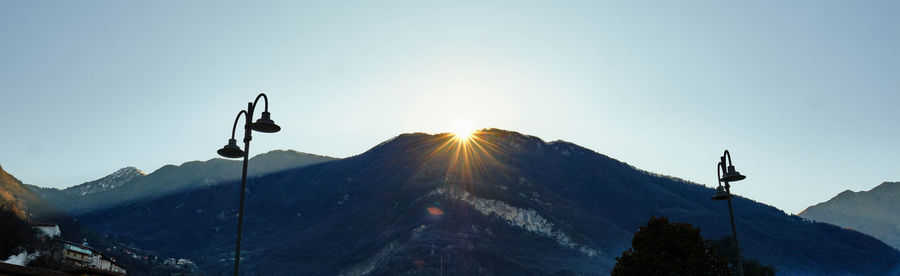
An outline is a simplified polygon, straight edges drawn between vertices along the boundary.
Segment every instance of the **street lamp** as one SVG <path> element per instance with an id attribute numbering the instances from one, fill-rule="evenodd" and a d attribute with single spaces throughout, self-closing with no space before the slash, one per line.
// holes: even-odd
<path id="1" fill-rule="evenodd" d="M 241 184 L 236 245 L 235 254 L 234 275 L 237 276 L 239 272 L 240 256 L 240 248 L 242 229 L 242 222 L 248 163 L 249 149 L 251 138 L 251 130 L 267 133 L 273 133 L 278 132 L 281 128 L 270 119 L 270 114 L 268 111 L 268 101 L 267 97 L 264 93 L 260 93 L 253 102 L 248 102 L 248 109 L 240 111 L 235 119 L 232 132 L 232 137 L 225 146 L 217 151 L 220 156 L 228 158 L 238 158 L 243 157 L 243 164 Z M 236 127 L 241 115 L 244 115 L 245 121 L 244 130 L 244 149 L 242 150 L 236 145 L 235 135 Z M 251 123 L 253 118 L 254 110 L 260 98 L 264 99 L 265 107 L 261 118 L 254 123 Z"/>
<path id="2" fill-rule="evenodd" d="M 743 180 L 747 177 L 736 171 L 733 165 L 729 151 L 725 150 L 723 154 L 720 158 L 720 162 L 717 165 L 717 175 L 718 187 L 716 188 L 716 192 L 711 198 L 711 200 L 727 200 L 728 204 L 734 244 L 736 250 L 738 271 L 740 276 L 744 276 L 742 265 L 742 259 L 738 242 L 732 205 L 729 181 L 732 182 Z M 721 171 L 725 171 L 724 175 Z"/>

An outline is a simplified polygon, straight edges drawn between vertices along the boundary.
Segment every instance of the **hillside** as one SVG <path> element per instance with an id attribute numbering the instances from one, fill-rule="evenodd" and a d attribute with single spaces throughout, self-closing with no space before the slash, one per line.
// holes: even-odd
<path id="1" fill-rule="evenodd" d="M 99 179 L 64 189 L 62 192 L 75 195 L 85 195 L 97 193 L 115 189 L 128 182 L 146 175 L 147 174 L 134 167 L 126 167 L 118 170 L 109 175 Z"/>
<path id="2" fill-rule="evenodd" d="M 245 214 L 242 271 L 265 274 L 358 275 L 433 274 L 444 273 L 460 275 L 607 274 L 620 253 L 629 247 L 632 233 L 652 216 L 663 216 L 700 227 L 705 238 L 716 239 L 731 235 L 726 204 L 708 200 L 714 189 L 644 171 L 566 141 L 546 142 L 538 138 L 508 131 L 492 129 L 482 131 L 470 142 L 459 141 L 451 135 L 403 134 L 354 157 L 261 176 L 249 181 Z M 84 214 L 79 218 L 102 233 L 171 255 L 189 255 L 209 274 L 228 273 L 232 264 L 239 184 L 235 181 Z M 896 250 L 871 237 L 822 223 L 813 223 L 749 199 L 736 196 L 734 203 L 740 240 L 746 256 L 777 267 L 783 274 L 880 275 L 897 266 L 900 257 Z"/>
<path id="3" fill-rule="evenodd" d="M 112 174 L 96 180 L 62 190 L 32 186 L 30 188 L 51 204 L 72 214 L 77 214 L 97 209 L 111 207 L 132 201 L 157 197 L 184 190 L 202 187 L 240 178 L 242 161 L 216 158 L 205 161 L 193 161 L 184 163 L 178 166 L 167 165 L 147 175 L 134 168 L 124 168 Z M 334 158 L 286 150 L 277 150 L 252 157 L 248 169 L 248 176 L 257 177 L 264 174 L 335 160 Z"/>
<path id="4" fill-rule="evenodd" d="M 63 212 L 45 201 L 36 193 L 29 188 L 30 185 L 23 183 L 0 167 L 0 206 L 15 213 L 19 218 L 26 219 L 30 217 L 33 220 L 57 218 L 61 216 L 65 217 Z"/>
<path id="5" fill-rule="evenodd" d="M 0 260 L 5 260 L 8 256 L 19 253 L 22 248 L 33 248 L 37 242 L 37 240 L 31 228 L 25 220 L 28 208 L 24 200 L 19 200 L 20 197 L 25 198 L 32 196 L 26 188 L 22 185 L 20 181 L 5 171 L 0 166 L 0 225 L 3 225 L 0 229 Z"/>
<path id="6" fill-rule="evenodd" d="M 896 248 L 900 248 L 900 210 L 900 182 L 885 182 L 870 190 L 858 192 L 844 191 L 828 201 L 817 204 L 806 209 L 798 215 L 811 220 L 829 223 L 859 231 L 873 236 Z"/>

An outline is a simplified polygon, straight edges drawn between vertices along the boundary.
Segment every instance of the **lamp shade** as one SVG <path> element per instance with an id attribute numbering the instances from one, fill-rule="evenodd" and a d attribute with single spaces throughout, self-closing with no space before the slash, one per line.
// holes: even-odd
<path id="1" fill-rule="evenodd" d="M 255 122 L 251 125 L 251 129 L 261 132 L 268 133 L 274 133 L 280 131 L 280 126 L 276 125 L 273 120 L 270 119 L 270 112 L 262 112 L 262 117 Z"/>
<path id="2" fill-rule="evenodd" d="M 722 178 L 720 180 L 724 182 L 733 182 L 742 180 L 746 178 L 746 176 L 742 175 L 738 172 L 735 169 L 733 165 L 727 167 L 727 172 L 723 174 Z"/>
<path id="3" fill-rule="evenodd" d="M 236 144 L 236 139 L 229 139 L 228 144 L 223 147 L 216 152 L 221 156 L 228 158 L 239 158 L 244 156 L 245 152 L 239 148 Z"/>
<path id="4" fill-rule="evenodd" d="M 718 186 L 716 190 L 716 192 L 711 198 L 711 200 L 725 200 L 729 198 L 730 196 L 723 186 Z"/>

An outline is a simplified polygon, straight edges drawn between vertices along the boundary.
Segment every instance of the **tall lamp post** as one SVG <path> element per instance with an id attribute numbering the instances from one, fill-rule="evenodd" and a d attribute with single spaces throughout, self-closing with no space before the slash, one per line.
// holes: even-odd
<path id="1" fill-rule="evenodd" d="M 715 193 L 710 200 L 727 200 L 732 230 L 734 246 L 736 250 L 738 271 L 739 275 L 743 276 L 742 259 L 738 242 L 733 211 L 729 182 L 741 181 L 747 177 L 736 171 L 733 165 L 729 151 L 725 150 L 723 154 L 720 158 L 720 161 L 717 165 L 717 176 L 718 186 Z M 725 173 L 721 174 L 723 170 Z"/>
<path id="2" fill-rule="evenodd" d="M 237 276 L 239 273 L 241 236 L 242 232 L 242 222 L 248 163 L 249 147 L 251 139 L 251 130 L 267 133 L 273 133 L 278 132 L 281 128 L 270 119 L 270 114 L 268 111 L 268 101 L 267 97 L 264 93 L 260 93 L 253 102 L 248 102 L 248 109 L 240 111 L 235 119 L 232 132 L 232 137 L 225 146 L 217 151 L 218 155 L 228 158 L 238 158 L 243 157 L 243 165 L 241 183 L 236 243 L 235 254 L 234 275 Z M 236 126 L 242 114 L 245 118 L 244 131 L 244 148 L 242 151 L 236 144 L 235 136 Z M 255 108 L 260 98 L 264 99 L 265 107 L 261 118 L 254 123 L 252 121 Z"/>

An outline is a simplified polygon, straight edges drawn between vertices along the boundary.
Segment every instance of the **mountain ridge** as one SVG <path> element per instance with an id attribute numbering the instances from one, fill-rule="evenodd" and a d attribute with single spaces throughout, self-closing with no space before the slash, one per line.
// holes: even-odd
<path id="1" fill-rule="evenodd" d="M 244 230 L 244 270 L 267 274 L 299 273 L 304 274 L 372 274 L 437 273 L 442 259 L 453 265 L 443 271 L 453 274 L 585 274 L 608 273 L 618 255 L 630 245 L 631 234 L 651 216 L 662 216 L 700 226 L 706 238 L 716 239 L 731 236 L 727 205 L 708 200 L 715 190 L 702 185 L 642 171 L 628 164 L 571 143 L 546 143 L 537 137 L 496 129 L 478 131 L 471 142 L 463 142 L 449 134 L 402 134 L 353 157 L 268 174 L 248 180 Z M 233 181 L 84 214 L 79 218 L 104 233 L 170 254 L 192 256 L 209 274 L 226 273 L 230 269 L 239 182 Z M 782 273 L 807 274 L 852 274 L 879 275 L 897 266 L 900 252 L 869 236 L 789 215 L 775 208 L 736 195 L 734 202 L 736 221 L 746 257 L 777 266 Z"/>
<path id="2" fill-rule="evenodd" d="M 900 215 L 896 212 L 900 207 L 900 182 L 884 182 L 869 190 L 856 192 L 848 190 L 843 191 L 827 201 L 808 207 L 797 215 L 808 219 L 825 222 L 856 230 L 880 239 L 895 248 L 900 248 L 900 231 L 897 227 L 900 223 Z"/>
<path id="3" fill-rule="evenodd" d="M 97 180 L 78 185 L 61 190 L 53 188 L 46 188 L 30 185 L 30 189 L 36 192 L 44 199 L 63 210 L 75 214 L 113 206 L 130 201 L 151 197 L 156 197 L 187 189 L 217 184 L 221 182 L 240 178 L 241 161 L 218 158 L 213 158 L 205 161 L 188 161 L 178 165 L 165 165 L 149 174 L 143 175 L 134 175 L 130 178 L 109 188 L 96 190 L 88 193 L 83 193 L 82 189 L 102 184 L 103 180 L 116 178 L 116 174 L 122 170 L 129 171 L 131 175 L 140 171 L 136 169 L 132 170 L 124 168 Z M 307 165 L 336 160 L 330 157 L 289 150 L 273 150 L 252 157 L 248 170 L 248 177 L 256 177 L 264 174 Z"/>
<path id="4" fill-rule="evenodd" d="M 132 166 L 128 166 L 120 169 L 110 174 L 99 179 L 87 182 L 64 189 L 61 191 L 69 193 L 75 193 L 83 195 L 106 191 L 112 189 L 116 188 L 137 177 L 148 175 L 140 170 Z"/>

